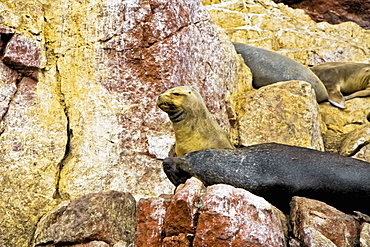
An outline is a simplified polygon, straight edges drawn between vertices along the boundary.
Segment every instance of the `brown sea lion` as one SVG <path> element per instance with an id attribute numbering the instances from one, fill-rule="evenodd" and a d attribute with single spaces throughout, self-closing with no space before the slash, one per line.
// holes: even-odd
<path id="1" fill-rule="evenodd" d="M 208 110 L 201 96 L 197 91 L 190 87 L 183 86 L 170 89 L 158 96 L 157 103 L 158 107 L 168 114 L 169 117 L 173 124 L 176 139 L 175 148 L 177 156 L 182 156 L 190 152 L 208 149 L 215 149 L 234 148 L 227 134 L 219 125 L 212 114 Z"/>
<path id="2" fill-rule="evenodd" d="M 241 43 L 233 42 L 236 52 L 242 56 L 246 65 L 250 68 L 253 78 L 253 87 L 258 88 L 278 82 L 284 81 L 297 80 L 305 81 L 311 84 L 314 90 L 315 90 L 317 102 L 328 100 L 328 95 L 325 86 L 315 74 L 308 68 L 296 61 L 278 53 L 264 49 L 248 45 Z"/>
<path id="3" fill-rule="evenodd" d="M 370 96 L 370 64 L 363 63 L 343 62 L 329 62 L 323 64 L 317 65 L 311 68 L 311 69 L 320 79 L 323 82 L 327 89 L 329 97 L 329 102 L 336 106 L 340 108 L 346 108 L 345 101 L 357 97 L 363 97 Z M 346 96 L 343 96 L 342 93 L 347 94 Z"/>

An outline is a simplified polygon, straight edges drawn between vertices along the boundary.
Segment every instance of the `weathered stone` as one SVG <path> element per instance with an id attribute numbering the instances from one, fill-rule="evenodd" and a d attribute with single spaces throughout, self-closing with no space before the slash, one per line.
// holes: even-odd
<path id="1" fill-rule="evenodd" d="M 361 28 L 356 23 L 348 22 L 342 23 L 338 25 L 331 25 L 325 22 L 320 23 L 316 23 L 300 9 L 294 9 L 282 4 L 277 4 L 272 1 L 266 0 L 223 0 L 219 1 L 203 1 L 214 22 L 225 29 L 226 32 L 232 41 L 244 43 L 255 46 L 278 52 L 306 65 L 310 65 L 333 61 L 346 61 L 369 62 L 370 44 L 368 43 L 370 32 Z M 229 16 L 234 21 L 229 21 Z"/>
<path id="2" fill-rule="evenodd" d="M 291 204 L 291 218 L 294 236 L 300 240 L 304 246 L 331 246 L 335 247 L 340 246 L 355 246 L 359 244 L 360 225 L 352 216 L 344 214 L 344 213 L 322 202 L 301 197 L 293 197 Z M 348 200 L 346 203 L 351 203 Z"/>
<path id="3" fill-rule="evenodd" d="M 81 244 L 71 245 L 71 247 L 109 247 L 112 246 L 107 243 L 102 241 L 92 241 L 92 242 Z"/>
<path id="4" fill-rule="evenodd" d="M 275 206 L 286 213 L 289 212 L 289 203 L 294 195 L 303 196 L 323 201 L 346 212 L 358 211 L 369 214 L 370 192 L 370 167 L 368 162 L 339 155 L 305 148 L 274 143 L 265 143 L 237 149 L 212 149 L 193 152 L 181 157 L 168 157 L 163 162 L 164 170 L 169 177 L 177 179 L 181 182 L 192 176 L 198 178 L 207 186 L 217 184 L 228 184 L 239 188 L 243 188 L 259 196 L 263 197 Z"/>
<path id="5" fill-rule="evenodd" d="M 205 188 L 202 182 L 195 178 L 191 178 L 186 181 L 186 183 L 178 187 L 171 203 L 167 210 L 164 223 L 165 231 L 166 236 L 176 236 L 181 233 L 188 234 L 194 234 L 196 227 L 196 220 L 198 209 L 201 205 L 199 199 L 200 196 L 205 192 Z"/>
<path id="6" fill-rule="evenodd" d="M 163 239 L 163 243 L 162 247 L 190 247 L 192 242 L 188 239 L 192 239 L 193 237 L 193 235 L 191 234 L 187 234 L 181 233 L 177 236 L 166 237 Z"/>
<path id="7" fill-rule="evenodd" d="M 55 206 L 54 196 L 56 191 L 59 169 L 58 165 L 64 154 L 67 141 L 66 134 L 66 121 L 64 113 L 56 96 L 52 96 L 51 90 L 43 83 L 39 83 L 29 78 L 23 78 L 18 84 L 17 92 L 11 100 L 7 111 L 2 120 L 3 128 L 0 135 L 0 234 L 0 243 L 8 247 L 16 247 L 27 246 L 30 242 L 39 218 Z"/>
<path id="8" fill-rule="evenodd" d="M 370 142 L 370 124 L 368 123 L 363 125 L 359 126 L 359 128 L 352 131 L 345 135 L 340 147 L 339 154 L 346 156 L 353 156 L 359 152 L 363 148 L 367 146 Z M 366 161 L 370 162 L 370 161 L 370 157 L 365 157 L 365 162 Z"/>
<path id="9" fill-rule="evenodd" d="M 201 205 L 196 234 L 194 240 L 193 247 L 210 246 L 286 246 L 286 233 L 287 228 L 283 224 L 281 218 L 284 215 L 262 198 L 254 195 L 242 189 L 238 189 L 228 185 L 214 185 L 207 188 L 207 192 L 201 196 Z"/>
<path id="10" fill-rule="evenodd" d="M 370 224 L 366 222 L 364 224 L 363 222 L 361 226 L 360 239 L 360 247 L 366 247 L 370 246 Z"/>
<path id="11" fill-rule="evenodd" d="M 40 220 L 35 236 L 34 245 L 40 245 L 53 244 L 58 246 L 63 244 L 78 243 L 83 243 L 90 240 L 102 241 L 107 243 L 112 246 L 120 241 L 128 242 L 128 244 L 133 243 L 135 234 L 135 223 L 136 203 L 131 194 L 122 192 L 112 191 L 85 195 L 68 203 L 64 203 L 60 205 L 54 210 L 47 214 Z"/>
<path id="12" fill-rule="evenodd" d="M 17 85 L 16 87 L 17 80 L 19 77 L 18 73 L 0 62 L 0 120 L 1 120 L 8 110 L 11 99 L 13 98 L 17 90 Z"/>
<path id="13" fill-rule="evenodd" d="M 201 92 L 210 110 L 225 129 L 229 130 L 230 125 L 228 120 L 230 104 L 226 102 L 233 94 L 229 93 L 245 80 L 238 75 L 239 67 L 245 68 L 230 42 L 217 26 L 208 21 L 208 15 L 197 0 L 180 2 L 174 1 L 144 1 L 133 4 L 126 1 L 101 3 L 102 7 L 94 6 L 86 6 L 79 2 L 71 1 L 73 11 L 65 19 L 65 32 L 61 47 L 56 50 L 62 57 L 57 61 L 60 78 L 61 90 L 65 100 L 70 130 L 74 133 L 70 137 L 70 152 L 65 155 L 59 190 L 62 198 L 74 198 L 89 192 L 94 192 L 109 189 L 130 191 L 135 197 L 150 197 L 163 193 L 171 192 L 173 188 L 163 173 L 160 161 L 152 156 L 162 157 L 169 152 L 170 145 L 153 144 L 153 137 L 164 137 L 170 144 L 171 130 L 168 117 L 156 107 L 155 100 L 160 92 L 177 85 L 191 85 Z M 75 23 L 80 16 L 89 16 L 87 25 L 92 29 L 85 29 L 86 23 Z M 93 43 L 88 46 L 83 45 L 88 41 Z M 99 19 L 102 14 L 104 19 Z"/>
<path id="14" fill-rule="evenodd" d="M 322 118 L 327 128 L 327 130 L 323 132 L 324 141 L 325 145 L 325 150 L 331 152 L 340 153 L 342 149 L 342 143 L 346 137 L 350 132 L 355 131 L 354 133 L 358 131 L 364 131 L 369 122 L 369 113 L 368 109 L 370 109 L 370 98 L 369 97 L 365 98 L 357 98 L 346 101 L 347 108 L 341 110 L 334 107 L 327 103 L 320 104 L 320 107 L 319 107 Z M 362 156 L 362 159 L 366 160 L 370 160 L 369 152 L 367 156 Z M 350 148 L 348 153 L 350 153 L 355 149 Z M 364 141 L 361 145 L 366 144 Z M 356 138 L 354 134 L 353 138 Z"/>
<path id="15" fill-rule="evenodd" d="M 325 21 L 332 24 L 337 24 L 343 22 L 351 21 L 355 22 L 359 25 L 366 29 L 370 29 L 370 20 L 368 14 L 370 11 L 370 2 L 366 0 L 339 0 L 337 1 L 323 0 L 273 0 L 278 3 L 283 3 L 289 5 L 290 7 L 302 9 L 314 20 L 318 22 Z"/>
<path id="16" fill-rule="evenodd" d="M 147 246 L 156 247 L 162 247 L 162 239 L 165 234 L 164 231 L 164 220 L 166 213 L 166 211 L 171 201 L 172 197 L 167 197 L 163 196 L 160 198 L 140 199 L 137 206 L 136 225 L 136 234 L 135 247 L 143 247 Z"/>
<path id="17" fill-rule="evenodd" d="M 4 63 L 10 66 L 20 69 L 35 69 L 40 68 L 41 56 L 41 44 L 35 40 L 32 40 L 22 35 L 15 34 L 10 40 L 7 44 L 4 52 L 3 59 Z"/>
<path id="18" fill-rule="evenodd" d="M 273 142 L 311 148 L 319 150 L 324 150 L 324 146 L 321 134 L 321 121 L 315 97 L 315 94 L 310 84 L 300 81 L 290 81 L 273 84 L 263 87 L 258 90 L 249 92 L 245 96 L 245 101 L 241 104 L 237 124 L 239 135 L 240 145 L 247 146 L 255 144 Z"/>

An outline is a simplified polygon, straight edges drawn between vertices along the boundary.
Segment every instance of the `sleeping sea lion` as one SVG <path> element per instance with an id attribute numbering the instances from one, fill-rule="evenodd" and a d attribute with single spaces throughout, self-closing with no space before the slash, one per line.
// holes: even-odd
<path id="1" fill-rule="evenodd" d="M 323 152 L 306 148 L 273 143 L 266 143 L 230 150 L 204 150 L 190 153 L 180 158 L 166 158 L 163 163 L 164 170 L 169 179 L 177 186 L 193 176 L 198 178 L 207 186 L 222 183 L 245 189 L 259 196 L 263 197 L 272 204 L 285 212 L 289 212 L 289 202 L 293 196 L 301 196 L 319 200 L 346 212 L 359 211 L 370 214 L 370 163 L 332 153 Z"/>
<path id="2" fill-rule="evenodd" d="M 242 56 L 246 64 L 251 70 L 253 78 L 253 87 L 258 88 L 281 81 L 300 80 L 305 81 L 311 84 L 315 91 L 317 102 L 321 102 L 328 99 L 328 95 L 325 86 L 320 80 L 310 69 L 299 63 L 285 56 L 272 51 L 247 45 L 245 44 L 233 42 L 233 44 L 238 54 Z"/>
<path id="3" fill-rule="evenodd" d="M 227 134 L 219 125 L 213 116 L 208 110 L 200 94 L 195 90 L 190 87 L 184 86 L 169 89 L 158 97 L 157 102 L 158 107 L 168 114 L 169 117 L 173 124 L 176 139 L 175 148 L 177 156 L 182 156 L 187 153 L 194 151 L 206 149 L 213 149 L 234 148 Z"/>
<path id="4" fill-rule="evenodd" d="M 340 108 L 346 108 L 345 101 L 357 97 L 363 97 L 370 96 L 370 64 L 363 63 L 341 62 L 329 62 L 324 64 L 316 65 L 310 69 L 317 75 L 327 88 L 329 100 L 332 104 Z M 347 96 L 343 96 L 341 93 L 348 94 Z"/>

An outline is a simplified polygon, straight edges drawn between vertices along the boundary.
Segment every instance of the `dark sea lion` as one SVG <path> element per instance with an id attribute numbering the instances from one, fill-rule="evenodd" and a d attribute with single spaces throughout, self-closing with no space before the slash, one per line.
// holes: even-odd
<path id="1" fill-rule="evenodd" d="M 363 63 L 341 62 L 329 62 L 324 64 L 316 65 L 310 69 L 317 75 L 327 88 L 329 100 L 332 104 L 340 108 L 346 108 L 345 101 L 357 97 L 363 97 L 370 96 L 370 64 Z M 343 96 L 342 93 L 347 94 L 347 96 Z"/>
<path id="2" fill-rule="evenodd" d="M 267 143 L 231 150 L 206 150 L 190 153 L 180 158 L 166 158 L 163 163 L 164 170 L 170 180 L 176 185 L 182 183 L 192 176 L 197 177 L 207 186 L 222 183 L 245 189 L 264 198 L 277 207 L 285 212 L 289 212 L 289 202 L 293 196 L 301 196 L 319 200 L 346 212 L 359 211 L 370 214 L 370 163 L 347 157 L 306 148 L 273 143 Z"/>
<path id="3" fill-rule="evenodd" d="M 310 69 L 299 63 L 285 56 L 272 51 L 247 45 L 245 44 L 233 42 L 233 44 L 238 54 L 241 54 L 246 64 L 251 70 L 253 78 L 253 87 L 258 88 L 281 81 L 300 80 L 305 81 L 311 84 L 314 89 L 316 94 L 316 98 L 318 102 L 324 101 L 328 99 L 328 95 L 325 86 L 320 80 Z"/>
<path id="4" fill-rule="evenodd" d="M 208 110 L 201 96 L 197 91 L 190 87 L 184 86 L 169 89 L 158 97 L 157 102 L 158 107 L 167 113 L 173 124 L 176 140 L 175 147 L 177 156 L 181 156 L 187 153 L 205 149 L 213 149 L 234 148 L 226 132 L 219 125 L 212 114 Z"/>

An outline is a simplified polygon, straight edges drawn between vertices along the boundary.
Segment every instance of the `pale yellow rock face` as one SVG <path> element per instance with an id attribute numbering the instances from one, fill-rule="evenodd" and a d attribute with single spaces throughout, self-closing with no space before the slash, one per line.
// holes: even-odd
<path id="1" fill-rule="evenodd" d="M 321 134 L 321 119 L 314 91 L 309 83 L 301 81 L 290 81 L 286 82 L 280 82 L 246 93 L 244 101 L 241 105 L 241 109 L 237 124 L 239 135 L 239 145 L 248 146 L 255 144 L 273 142 L 310 148 L 324 151 L 324 146 Z"/>
<path id="2" fill-rule="evenodd" d="M 208 14 L 198 1 L 184 1 L 179 9 L 177 0 L 158 3 L 151 1 L 124 1 L 106 0 L 90 1 L 8 0 L 0 2 L 0 27 L 13 28 L 14 32 L 40 44 L 41 53 L 39 77 L 38 82 L 19 83 L 14 97 L 6 95 L 10 100 L 9 108 L 0 123 L 0 246 L 15 247 L 29 246 L 39 218 L 63 200 L 73 199 L 88 193 L 111 190 L 130 192 L 137 198 L 157 196 L 163 193 L 172 193 L 174 188 L 162 170 L 162 159 L 167 156 L 174 141 L 171 124 L 166 114 L 156 107 L 155 102 L 158 95 L 171 87 L 186 85 L 195 87 L 203 96 L 208 107 L 223 128 L 230 131 L 229 118 L 235 117 L 234 107 L 239 96 L 252 88 L 249 70 L 235 51 L 230 41 L 218 26 L 210 22 Z M 15 86 L 10 83 L 6 90 L 15 91 Z"/>
<path id="3" fill-rule="evenodd" d="M 352 61 L 369 63 L 370 59 L 370 31 L 363 29 L 355 23 L 348 22 L 337 25 L 331 25 L 325 22 L 319 23 L 312 21 L 308 15 L 304 14 L 303 10 L 294 9 L 282 4 L 277 4 L 269 0 L 222 0 L 220 1 L 202 1 L 211 16 L 212 20 L 224 29 L 228 36 L 232 41 L 244 43 L 274 51 L 287 56 L 305 65 L 313 65 L 325 62 L 344 61 Z"/>

